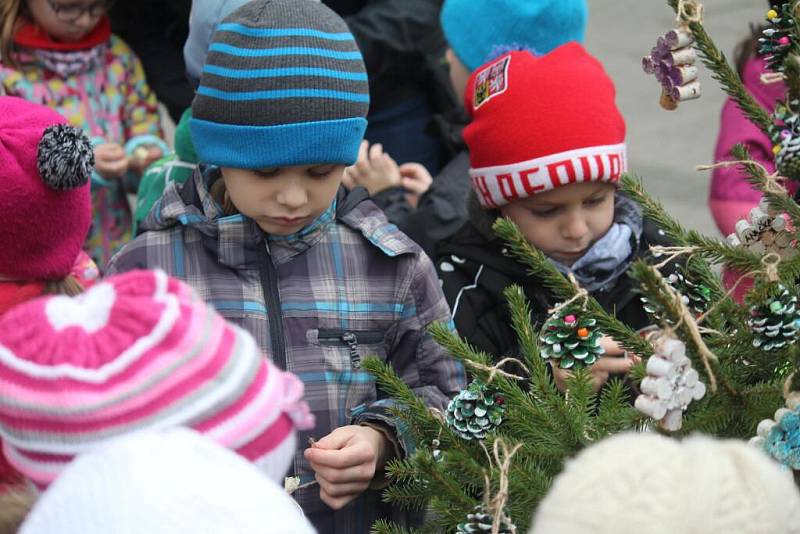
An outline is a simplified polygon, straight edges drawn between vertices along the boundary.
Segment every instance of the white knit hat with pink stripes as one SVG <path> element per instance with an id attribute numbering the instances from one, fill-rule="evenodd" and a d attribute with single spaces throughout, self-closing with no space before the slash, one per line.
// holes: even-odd
<path id="1" fill-rule="evenodd" d="M 105 280 L 79 297 L 52 296 L 31 301 L 0 317 L 0 436 L 3 441 L 3 451 L 10 463 L 38 487 L 46 487 L 77 454 L 86 452 L 111 439 L 134 431 L 184 426 L 192 428 L 255 463 L 274 480 L 282 481 L 296 449 L 296 429 L 309 429 L 314 421 L 302 397 L 304 384 L 295 376 L 277 369 L 263 357 L 251 335 L 226 321 L 188 286 L 159 271 L 135 271 Z"/>

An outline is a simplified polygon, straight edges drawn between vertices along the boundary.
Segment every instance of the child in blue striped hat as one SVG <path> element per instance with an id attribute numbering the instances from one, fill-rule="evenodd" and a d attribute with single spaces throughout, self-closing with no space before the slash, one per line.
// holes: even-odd
<path id="1" fill-rule="evenodd" d="M 141 227 L 145 232 L 127 246 L 108 266 L 111 272 L 156 266 L 189 283 L 224 316 L 253 333 L 264 353 L 280 367 L 295 372 L 305 383 L 306 399 L 316 419 L 316 428 L 299 436 L 300 443 L 314 443 L 297 451 L 293 471 L 304 488 L 293 494 L 320 533 L 368 532 L 375 519 L 402 516 L 380 500 L 384 466 L 390 458 L 404 455 L 414 445 L 393 417 L 393 402 L 377 388 L 374 377 L 361 369 L 361 359 L 373 355 L 389 363 L 427 405 L 441 409 L 465 384 L 464 370 L 427 333 L 431 324 L 451 321 L 432 261 L 388 220 L 360 188 L 349 193 L 340 186 L 345 166 L 354 164 L 365 129 L 370 90 L 361 54 L 344 21 L 322 4 L 311 0 L 253 0 L 232 13 L 216 29 L 192 108 L 191 133 L 201 164 L 186 185 L 170 184 Z"/>

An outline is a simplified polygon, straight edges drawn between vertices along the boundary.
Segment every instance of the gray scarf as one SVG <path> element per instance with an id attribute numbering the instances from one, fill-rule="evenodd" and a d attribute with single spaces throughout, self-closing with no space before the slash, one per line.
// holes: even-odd
<path id="1" fill-rule="evenodd" d="M 551 258 L 547 258 L 556 266 L 559 271 L 566 275 L 572 273 L 583 288 L 590 292 L 606 289 L 612 285 L 620 275 L 627 271 L 634 258 L 634 252 L 639 249 L 643 228 L 643 221 L 641 211 L 634 201 L 621 194 L 615 194 L 614 222 L 608 232 L 591 247 L 583 256 L 569 267 Z"/>

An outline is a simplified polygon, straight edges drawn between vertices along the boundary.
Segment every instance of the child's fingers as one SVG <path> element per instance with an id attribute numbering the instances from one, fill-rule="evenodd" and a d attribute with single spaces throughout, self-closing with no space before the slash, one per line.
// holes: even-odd
<path id="1" fill-rule="evenodd" d="M 123 148 L 116 144 L 108 143 L 106 144 L 98 145 L 95 149 L 95 156 L 98 160 L 107 161 L 117 161 L 125 158 L 125 152 Z"/>
<path id="2" fill-rule="evenodd" d="M 332 510 L 338 510 L 342 508 L 348 504 L 357 497 L 357 495 L 353 495 L 342 497 L 334 497 L 327 494 L 324 489 L 320 488 L 320 497 L 323 502 L 329 506 Z"/>
<path id="3" fill-rule="evenodd" d="M 624 349 L 620 345 L 609 336 L 605 336 L 600 339 L 600 346 L 604 349 L 606 356 L 623 356 L 625 353 Z"/>
<path id="4" fill-rule="evenodd" d="M 341 484 L 335 484 L 328 481 L 321 477 L 317 476 L 316 479 L 322 491 L 331 497 L 340 498 L 350 496 L 356 496 L 363 492 L 367 488 L 369 484 L 364 482 Z"/>
<path id="5" fill-rule="evenodd" d="M 633 359 L 629 357 L 609 357 L 605 356 L 598 359 L 598 360 L 592 367 L 592 373 L 602 373 L 617 374 L 629 372 L 635 363 Z"/>
<path id="6" fill-rule="evenodd" d="M 431 182 L 434 180 L 425 166 L 418 163 L 411 162 L 403 164 L 398 168 L 404 177 L 422 182 Z"/>
<path id="7" fill-rule="evenodd" d="M 375 474 L 374 464 L 365 464 L 341 469 L 337 469 L 313 463 L 310 465 L 316 474 L 317 480 L 324 480 L 331 485 L 345 485 L 359 483 L 372 480 Z"/>
<path id="8" fill-rule="evenodd" d="M 402 177 L 402 184 L 404 188 L 407 191 L 415 195 L 420 196 L 428 190 L 430 185 L 408 177 Z"/>
<path id="9" fill-rule="evenodd" d="M 378 164 L 383 155 L 383 148 L 381 143 L 377 143 L 372 145 L 369 149 L 369 158 L 370 162 L 374 165 Z"/>
<path id="10" fill-rule="evenodd" d="M 400 185 L 401 177 L 398 167 L 394 159 L 389 154 L 383 153 L 376 167 L 390 184 L 386 185 L 395 186 Z"/>
<path id="11" fill-rule="evenodd" d="M 368 159 L 368 155 L 369 143 L 367 140 L 362 140 L 360 144 L 359 149 L 357 161 L 363 161 Z"/>
<path id="12" fill-rule="evenodd" d="M 352 190 L 357 184 L 353 177 L 351 173 L 351 167 L 346 168 L 342 178 L 342 183 L 348 190 Z"/>

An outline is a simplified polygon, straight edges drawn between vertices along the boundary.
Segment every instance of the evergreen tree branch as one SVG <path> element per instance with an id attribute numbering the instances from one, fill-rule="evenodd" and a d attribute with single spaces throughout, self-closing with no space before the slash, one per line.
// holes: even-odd
<path id="1" fill-rule="evenodd" d="M 777 184 L 774 179 L 768 175 L 765 168 L 755 162 L 750 163 L 742 163 L 737 165 L 743 170 L 747 180 L 765 196 L 770 206 L 777 211 L 787 213 L 792 221 L 795 228 L 795 237 L 800 233 L 800 208 L 785 188 Z M 743 144 L 736 144 L 731 151 L 737 161 L 752 162 L 749 152 Z"/>
<path id="2" fill-rule="evenodd" d="M 758 103 L 745 88 L 743 83 L 737 72 L 730 66 L 725 56 L 717 47 L 706 31 L 701 22 L 692 22 L 688 25 L 695 38 L 694 47 L 699 52 L 702 63 L 711 71 L 713 78 L 719 82 L 722 89 L 734 100 L 745 116 L 768 136 L 773 122 L 771 117 Z M 678 0 L 666 0 L 677 14 Z"/>
<path id="3" fill-rule="evenodd" d="M 761 269 L 761 257 L 747 250 L 731 246 L 716 239 L 709 238 L 693 230 L 686 231 L 675 219 L 670 216 L 659 202 L 648 195 L 645 191 L 641 180 L 631 175 L 624 175 L 621 180 L 621 189 L 642 207 L 645 216 L 655 222 L 676 245 L 696 248 L 695 253 L 701 255 L 713 263 L 722 263 L 736 270 L 747 272 Z"/>
<path id="4" fill-rule="evenodd" d="M 542 252 L 531 245 L 525 238 L 513 222 L 505 218 L 499 218 L 494 226 L 494 230 L 509 246 L 511 253 L 527 265 L 532 275 L 541 281 L 544 286 L 551 291 L 555 298 L 561 301 L 567 301 L 576 295 L 576 289 L 553 265 Z M 632 329 L 605 311 L 595 299 L 589 296 L 585 303 L 588 313 L 597 320 L 601 331 L 612 338 L 625 349 L 647 358 L 652 353 L 652 347 L 646 342 Z"/>

